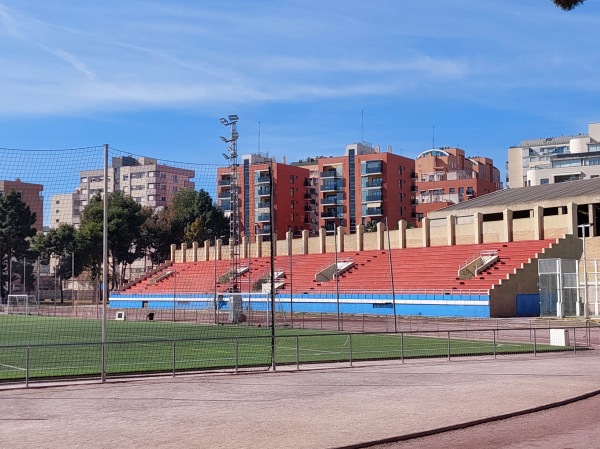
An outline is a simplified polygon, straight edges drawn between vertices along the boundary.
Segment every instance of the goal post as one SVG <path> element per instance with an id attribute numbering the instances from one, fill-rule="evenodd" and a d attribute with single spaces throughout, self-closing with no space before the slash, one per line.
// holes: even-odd
<path id="1" fill-rule="evenodd" d="M 38 313 L 38 301 L 35 295 L 19 294 L 8 294 L 7 301 L 6 310 L 8 314 L 32 315 Z"/>

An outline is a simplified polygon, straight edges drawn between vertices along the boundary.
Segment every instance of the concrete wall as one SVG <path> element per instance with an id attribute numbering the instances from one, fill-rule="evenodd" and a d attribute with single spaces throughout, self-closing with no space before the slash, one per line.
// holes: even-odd
<path id="1" fill-rule="evenodd" d="M 490 317 L 512 317 L 516 316 L 516 297 L 517 293 L 538 293 L 538 272 L 537 259 L 557 258 L 574 259 L 578 260 L 581 257 L 583 248 L 582 240 L 572 235 L 568 235 L 560 239 L 560 251 L 557 245 L 553 244 L 550 248 L 544 250 L 542 254 L 536 259 L 530 259 L 532 263 L 523 265 L 512 274 L 509 279 L 501 280 L 499 285 L 495 285 L 490 291 Z M 600 250 L 600 243 L 598 247 Z"/>
<path id="2" fill-rule="evenodd" d="M 470 215 L 432 219 L 424 218 L 422 228 L 407 228 L 407 222 L 402 220 L 396 224 L 391 224 L 390 239 L 392 249 L 405 247 L 410 248 L 431 246 L 460 245 L 498 242 L 561 238 L 576 231 L 574 212 L 577 206 L 570 202 L 567 213 L 559 215 L 541 216 L 541 208 L 535 209 L 529 218 L 513 218 L 512 211 L 508 209 L 504 211 L 502 220 L 483 222 L 482 214 L 477 212 Z M 338 246 L 338 252 L 354 252 L 364 250 L 375 250 L 387 248 L 387 235 L 384 225 L 380 223 L 374 232 L 363 232 L 363 226 L 358 226 L 358 232 L 354 234 L 347 234 L 345 228 L 339 228 L 341 234 Z M 292 246 L 294 254 L 316 254 L 324 252 L 334 253 L 334 243 L 333 234 L 326 234 L 324 229 L 320 229 L 319 236 L 309 237 L 307 232 L 303 232 L 302 238 L 293 238 Z M 172 258 L 175 262 L 213 260 L 215 256 L 214 246 L 209 241 L 189 246 L 186 245 L 185 257 L 181 248 L 172 249 Z M 250 243 L 250 253 L 252 257 L 266 257 L 270 255 L 270 242 L 258 238 Z M 589 237 L 588 260 L 600 259 L 600 237 Z M 288 233 L 277 243 L 276 255 L 288 255 Z M 230 255 L 228 248 L 217 242 L 217 259 L 229 259 Z M 246 249 L 241 249 L 240 254 L 246 255 Z M 207 252 L 206 243 L 210 246 Z"/>

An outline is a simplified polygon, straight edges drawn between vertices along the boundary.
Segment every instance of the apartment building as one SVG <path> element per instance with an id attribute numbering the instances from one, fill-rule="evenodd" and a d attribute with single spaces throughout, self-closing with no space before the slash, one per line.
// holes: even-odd
<path id="1" fill-rule="evenodd" d="M 192 189 L 196 186 L 192 180 L 195 175 L 195 171 L 162 164 L 158 164 L 156 158 L 121 156 L 112 158 L 112 162 L 108 169 L 108 192 L 121 191 L 129 195 L 138 203 L 154 210 L 159 210 L 167 206 L 178 191 L 184 189 Z M 81 214 L 91 199 L 97 194 L 103 194 L 104 188 L 104 169 L 99 169 L 80 171 L 79 185 L 74 193 L 54 195 L 51 198 L 51 227 L 57 227 L 64 222 L 76 226 L 80 225 Z"/>
<path id="2" fill-rule="evenodd" d="M 415 161 L 415 174 L 416 194 L 414 198 L 416 206 L 416 219 L 418 225 L 429 212 L 451 205 L 459 203 L 481 195 L 493 192 L 502 188 L 499 169 L 494 166 L 491 159 L 483 157 L 466 157 L 464 150 L 457 148 L 438 148 L 425 151 L 418 155 Z"/>
<path id="3" fill-rule="evenodd" d="M 379 148 L 366 143 L 355 143 L 346 146 L 344 157 L 317 157 L 319 171 L 318 194 L 319 226 L 325 228 L 327 232 L 333 232 L 336 226 L 341 226 L 351 233 L 355 232 L 358 224 L 369 226 L 387 220 L 391 223 L 396 223 L 401 218 L 411 221 L 413 214 L 411 196 L 414 189 L 411 182 L 414 165 L 414 160 L 392 153 L 390 146 L 387 152 L 381 152 Z"/>
<path id="4" fill-rule="evenodd" d="M 7 194 L 13 191 L 21 194 L 21 198 L 22 200 L 36 216 L 36 221 L 33 227 L 38 231 L 43 231 L 43 198 L 42 193 L 43 189 L 43 185 L 24 182 L 17 178 L 13 181 L 9 180 L 0 180 L 0 192 Z"/>
<path id="5" fill-rule="evenodd" d="M 600 123 L 590 123 L 588 127 L 588 134 L 554 137 L 548 137 L 521 141 L 519 146 L 508 148 L 507 175 L 507 187 L 512 188 L 558 183 L 568 181 L 595 178 L 600 176 Z"/>
<path id="6" fill-rule="evenodd" d="M 242 234 L 253 238 L 257 235 L 270 236 L 272 223 L 271 210 L 273 210 L 273 230 L 277 235 L 281 239 L 289 229 L 298 234 L 305 229 L 310 230 L 312 225 L 305 214 L 307 196 L 310 195 L 310 171 L 305 168 L 286 164 L 285 161 L 278 163 L 273 159 L 257 154 L 242 155 L 242 163 L 234 169 L 230 167 L 218 168 L 217 173 L 217 204 L 227 215 L 231 215 L 233 208 L 237 207 L 238 217 Z M 235 203 L 234 188 L 237 193 L 237 206 Z M 273 180 L 271 185 L 271 173 Z M 270 207 L 273 200 L 273 208 Z"/>

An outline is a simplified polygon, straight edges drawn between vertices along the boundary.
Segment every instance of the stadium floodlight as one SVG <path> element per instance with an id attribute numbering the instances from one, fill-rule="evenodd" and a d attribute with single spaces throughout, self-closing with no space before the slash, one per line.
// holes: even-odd
<path id="1" fill-rule="evenodd" d="M 240 264 L 239 244 L 241 239 L 238 212 L 238 204 L 239 206 L 237 186 L 238 181 L 237 146 L 237 142 L 239 135 L 236 129 L 236 125 L 239 118 L 236 114 L 229 114 L 228 119 L 222 118 L 220 120 L 221 124 L 230 128 L 230 137 L 226 138 L 220 135 L 220 139 L 225 143 L 230 144 L 227 148 L 230 154 L 222 153 L 224 157 L 229 163 L 231 174 L 231 202 L 230 227 L 229 243 L 230 251 L 230 261 L 231 285 L 229 290 L 232 295 L 232 300 L 241 301 L 239 280 Z M 238 322 L 234 314 L 233 322 Z"/>

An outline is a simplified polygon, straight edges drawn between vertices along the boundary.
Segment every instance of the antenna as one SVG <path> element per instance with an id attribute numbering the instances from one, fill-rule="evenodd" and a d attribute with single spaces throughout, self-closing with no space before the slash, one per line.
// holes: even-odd
<path id="1" fill-rule="evenodd" d="M 365 110 L 361 109 L 361 143 L 365 142 L 364 141 L 364 111 Z"/>

